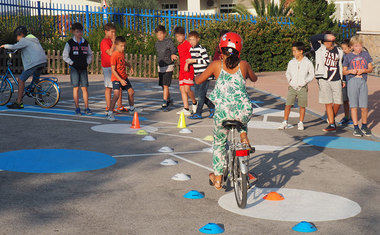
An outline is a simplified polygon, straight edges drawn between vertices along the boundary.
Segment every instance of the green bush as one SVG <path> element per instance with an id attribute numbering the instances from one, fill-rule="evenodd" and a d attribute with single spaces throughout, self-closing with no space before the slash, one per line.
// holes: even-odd
<path id="1" fill-rule="evenodd" d="M 291 48 L 292 43 L 296 41 L 302 41 L 306 44 L 308 44 L 307 39 L 302 37 L 303 32 L 295 29 L 294 26 L 282 26 L 277 23 L 270 23 L 263 19 L 254 24 L 246 21 L 238 22 L 232 20 L 223 22 L 209 23 L 209 24 L 198 29 L 198 30 L 201 35 L 201 44 L 205 47 L 211 56 L 219 42 L 219 32 L 225 29 L 240 34 L 243 40 L 242 60 L 247 60 L 255 71 L 282 71 L 286 69 L 287 64 L 292 57 Z"/>

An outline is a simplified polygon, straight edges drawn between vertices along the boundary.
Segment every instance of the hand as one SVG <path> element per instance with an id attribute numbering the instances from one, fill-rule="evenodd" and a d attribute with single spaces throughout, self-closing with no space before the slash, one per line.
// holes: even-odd
<path id="1" fill-rule="evenodd" d="M 114 44 L 116 37 L 116 35 L 114 35 L 110 38 L 112 42 Z"/>
<path id="2" fill-rule="evenodd" d="M 187 62 L 184 67 L 184 71 L 187 72 L 189 71 L 189 66 Z"/>
<path id="3" fill-rule="evenodd" d="M 356 75 L 358 71 L 355 69 L 353 69 L 349 72 L 352 74 Z"/>
<path id="4" fill-rule="evenodd" d="M 120 82 L 122 86 L 126 86 L 127 84 L 125 80 L 121 80 Z"/>
<path id="5" fill-rule="evenodd" d="M 0 48 L 5 48 L 5 45 L 1 45 Z"/>
<path id="6" fill-rule="evenodd" d="M 129 73 L 131 75 L 133 75 L 134 71 L 132 67 L 131 66 Z"/>
<path id="7" fill-rule="evenodd" d="M 344 81 L 342 81 L 342 88 L 345 88 L 346 86 L 346 82 Z"/>
<path id="8" fill-rule="evenodd" d="M 172 55 L 171 56 L 171 60 L 174 61 L 178 59 L 178 56 L 174 54 Z"/>
<path id="9" fill-rule="evenodd" d="M 336 39 L 334 35 L 330 34 L 326 34 L 325 37 L 326 41 L 332 41 L 330 42 L 335 41 L 335 39 Z"/>
<path id="10" fill-rule="evenodd" d="M 189 64 L 196 63 L 196 59 L 187 59 L 186 62 L 187 63 Z"/>
<path id="11" fill-rule="evenodd" d="M 364 73 L 366 71 L 363 69 L 358 69 L 357 71 L 357 75 L 360 75 Z"/>

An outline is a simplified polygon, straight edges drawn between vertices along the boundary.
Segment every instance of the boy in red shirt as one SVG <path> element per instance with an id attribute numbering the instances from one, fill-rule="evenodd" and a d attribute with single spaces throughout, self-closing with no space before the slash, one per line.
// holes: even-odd
<path id="1" fill-rule="evenodd" d="M 116 28 L 112 23 L 108 23 L 104 26 L 105 36 L 103 40 L 102 40 L 100 45 L 101 55 L 101 62 L 104 78 L 105 92 L 106 108 L 106 112 L 109 111 L 110 104 L 111 100 L 112 87 L 111 74 L 112 76 L 111 67 L 111 56 L 113 52 L 115 49 L 114 43 L 116 35 Z M 118 100 L 118 107 L 117 111 L 127 111 L 122 104 L 122 93 L 120 93 L 120 96 Z"/>
<path id="2" fill-rule="evenodd" d="M 174 30 L 175 37 L 179 44 L 177 48 L 178 50 L 180 62 L 179 81 L 180 89 L 184 107 L 181 111 L 177 112 L 179 115 L 182 111 L 186 115 L 190 115 L 194 112 L 196 112 L 197 106 L 197 102 L 195 98 L 194 92 L 191 90 L 191 86 L 194 86 L 194 80 L 193 82 L 194 75 L 194 71 L 193 66 L 184 66 L 187 64 L 186 61 L 187 59 L 191 59 L 190 48 L 192 47 L 190 43 L 185 39 L 185 29 L 182 27 L 176 27 Z M 189 107 L 188 100 L 189 96 L 192 101 L 192 109 L 190 112 Z"/>
<path id="3" fill-rule="evenodd" d="M 125 61 L 125 51 L 124 53 L 126 41 L 124 37 L 118 36 L 115 40 L 115 50 L 112 54 L 111 59 L 111 68 L 112 74 L 111 78 L 114 94 L 110 104 L 109 110 L 106 117 L 110 121 L 115 121 L 115 116 L 114 118 L 113 110 L 122 90 L 126 90 L 128 93 L 128 98 L 130 107 L 129 109 L 130 113 L 135 111 L 134 102 L 134 91 L 130 82 L 128 78 L 126 67 L 130 67 L 130 74 L 132 74 L 133 70 L 128 62 Z"/>

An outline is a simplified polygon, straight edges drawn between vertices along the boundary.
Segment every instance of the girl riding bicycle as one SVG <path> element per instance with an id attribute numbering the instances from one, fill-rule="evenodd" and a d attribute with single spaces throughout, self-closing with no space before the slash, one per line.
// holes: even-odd
<path id="1" fill-rule="evenodd" d="M 229 32 L 222 36 L 219 46 L 222 53 L 221 60 L 212 62 L 206 70 L 199 76 L 194 81 L 199 84 L 204 82 L 213 75 L 217 78 L 215 87 L 210 96 L 210 100 L 215 104 L 216 108 L 214 119 L 214 133 L 213 156 L 213 165 L 214 173 L 210 173 L 209 177 L 216 189 L 221 189 L 222 178 L 225 161 L 227 134 L 227 130 L 223 128 L 222 121 L 229 120 L 236 120 L 242 123 L 244 127 L 240 131 L 241 142 L 250 145 L 247 135 L 247 124 L 251 117 L 253 110 L 249 96 L 246 90 L 246 79 L 248 78 L 253 82 L 257 81 L 257 77 L 247 62 L 240 59 L 240 55 L 242 48 L 242 39 L 237 33 Z"/>

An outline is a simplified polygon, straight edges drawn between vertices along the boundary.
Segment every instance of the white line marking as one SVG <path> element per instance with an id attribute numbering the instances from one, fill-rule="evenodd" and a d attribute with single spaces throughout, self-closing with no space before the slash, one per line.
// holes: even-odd
<path id="1" fill-rule="evenodd" d="M 172 134 L 164 133 L 156 132 L 153 134 L 157 134 L 170 136 L 184 138 L 192 139 L 200 142 L 206 145 L 211 146 L 213 145 L 211 144 L 206 142 L 198 138 L 189 136 L 185 136 Z"/>
<path id="2" fill-rule="evenodd" d="M 257 104 L 253 102 L 252 104 L 258 108 L 259 108 L 261 107 Z"/>
<path id="3" fill-rule="evenodd" d="M 167 154 L 173 157 L 177 158 L 192 164 L 198 166 L 207 170 L 213 172 L 213 169 L 210 168 L 195 162 L 187 159 L 185 158 L 172 153 Z"/>
<path id="4" fill-rule="evenodd" d="M 102 124 L 99 122 L 88 121 L 80 120 L 67 119 L 59 118 L 45 117 L 35 116 L 27 115 L 15 114 L 11 114 L 1 113 L 0 116 L 9 116 L 24 117 L 40 119 L 54 120 L 65 121 L 76 122 L 81 123 L 98 124 Z"/>
<path id="5" fill-rule="evenodd" d="M 263 122 L 267 122 L 268 118 L 268 115 L 266 113 L 263 117 Z"/>
<path id="6" fill-rule="evenodd" d="M 129 157 L 146 156 L 160 155 L 177 154 L 191 154 L 202 153 L 206 153 L 202 151 L 189 151 L 187 152 L 181 152 L 167 153 L 163 153 L 159 152 L 155 153 L 151 153 L 135 154 L 118 155 L 112 156 L 118 158 Z"/>

